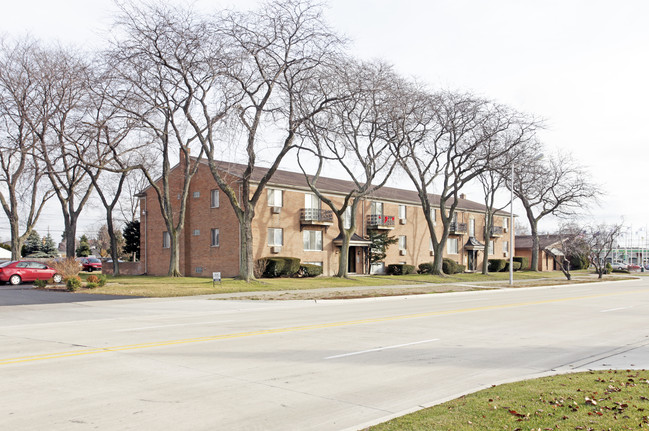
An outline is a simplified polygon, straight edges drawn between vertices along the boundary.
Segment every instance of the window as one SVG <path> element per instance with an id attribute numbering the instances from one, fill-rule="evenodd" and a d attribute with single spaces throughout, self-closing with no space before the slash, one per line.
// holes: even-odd
<path id="1" fill-rule="evenodd" d="M 398 214 L 399 219 L 402 220 L 406 220 L 406 216 L 407 212 L 406 209 L 406 205 L 399 205 Z"/>
<path id="2" fill-rule="evenodd" d="M 406 250 L 407 248 L 407 236 L 403 235 L 400 235 L 398 239 L 398 242 L 399 250 Z"/>
<path id="3" fill-rule="evenodd" d="M 274 189 L 268 189 L 268 206 L 275 207 L 282 207 L 282 190 Z"/>
<path id="4" fill-rule="evenodd" d="M 430 251 L 434 251 L 434 247 L 432 237 L 430 237 L 429 240 L 429 249 Z"/>
<path id="5" fill-rule="evenodd" d="M 452 223 L 457 223 L 457 216 L 458 216 L 457 212 L 454 212 L 453 215 L 452 219 Z"/>
<path id="6" fill-rule="evenodd" d="M 469 236 L 471 237 L 475 237 L 475 219 L 471 218 L 469 221 Z"/>
<path id="7" fill-rule="evenodd" d="M 503 241 L 503 250 L 504 256 L 508 256 L 509 250 L 509 242 L 507 241 Z"/>
<path id="8" fill-rule="evenodd" d="M 218 208 L 220 205 L 220 191 L 216 189 L 212 190 L 211 191 L 211 208 Z"/>
<path id="9" fill-rule="evenodd" d="M 305 208 L 310 209 L 320 209 L 321 205 L 320 200 L 315 194 L 310 193 L 306 193 L 305 196 Z"/>
<path id="10" fill-rule="evenodd" d="M 488 254 L 490 255 L 494 255 L 495 253 L 495 243 L 494 241 L 490 241 L 489 244 Z"/>
<path id="11" fill-rule="evenodd" d="M 283 244 L 283 229 L 279 228 L 269 228 L 268 231 L 268 245 L 271 246 L 282 246 Z"/>
<path id="12" fill-rule="evenodd" d="M 343 225 L 344 229 L 349 229 L 351 228 L 352 218 L 351 214 L 352 210 L 352 208 L 348 206 L 345 210 L 344 214 L 343 215 Z"/>
<path id="13" fill-rule="evenodd" d="M 506 231 L 509 227 L 509 218 L 507 217 L 503 217 L 503 227 Z"/>
<path id="14" fill-rule="evenodd" d="M 194 231 L 193 229 L 193 236 L 198 236 L 200 235 L 200 231 L 199 229 L 195 229 Z"/>
<path id="15" fill-rule="evenodd" d="M 218 247 L 220 244 L 220 233 L 219 229 L 215 228 L 211 229 L 211 247 Z"/>
<path id="16" fill-rule="evenodd" d="M 448 238 L 447 241 L 447 254 L 458 254 L 458 238 Z"/>
<path id="17" fill-rule="evenodd" d="M 437 212 L 436 209 L 432 208 L 430 210 L 430 215 L 433 225 L 437 224 L 436 223 L 436 216 Z"/>
<path id="18" fill-rule="evenodd" d="M 370 208 L 372 216 L 373 215 L 383 215 L 383 203 L 381 202 L 371 202 L 371 208 Z"/>
<path id="19" fill-rule="evenodd" d="M 202 273 L 203 271 L 203 267 L 196 267 L 195 270 L 196 273 Z"/>
<path id="20" fill-rule="evenodd" d="M 167 231 L 163 232 L 162 245 L 163 248 L 170 248 L 170 236 L 169 232 L 165 232 Z"/>
<path id="21" fill-rule="evenodd" d="M 194 192 L 193 193 L 193 198 L 199 198 L 200 196 L 200 192 L 198 191 Z"/>
<path id="22" fill-rule="evenodd" d="M 322 246 L 322 231 L 310 230 L 303 230 L 303 243 L 305 251 L 322 251 L 323 247 Z"/>

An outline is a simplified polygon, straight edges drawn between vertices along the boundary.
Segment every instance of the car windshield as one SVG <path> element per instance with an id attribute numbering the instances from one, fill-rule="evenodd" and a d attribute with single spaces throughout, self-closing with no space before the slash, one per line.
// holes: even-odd
<path id="1" fill-rule="evenodd" d="M 89 258 L 87 261 L 90 263 L 100 263 L 101 261 L 99 259 L 93 258 Z"/>

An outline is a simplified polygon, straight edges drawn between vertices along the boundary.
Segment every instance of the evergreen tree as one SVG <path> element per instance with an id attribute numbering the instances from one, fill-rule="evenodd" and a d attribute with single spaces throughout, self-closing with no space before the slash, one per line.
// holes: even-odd
<path id="1" fill-rule="evenodd" d="M 42 243 L 41 238 L 37 231 L 33 230 L 29 235 L 24 244 L 21 251 L 21 255 L 24 257 L 34 254 L 42 250 Z"/>
<path id="2" fill-rule="evenodd" d="M 43 239 L 41 251 L 48 257 L 58 257 L 59 253 L 58 254 L 58 249 L 53 239 L 49 233 L 48 233 L 46 237 Z"/>
<path id="3" fill-rule="evenodd" d="M 86 257 L 90 255 L 91 251 L 88 239 L 85 234 L 80 239 L 79 245 L 76 250 L 76 256 L 79 257 Z"/>
<path id="4" fill-rule="evenodd" d="M 140 222 L 136 220 L 125 223 L 126 224 L 123 231 L 123 235 L 125 242 L 123 249 L 123 252 L 130 255 L 135 255 L 135 260 L 140 260 Z"/>
<path id="5" fill-rule="evenodd" d="M 386 256 L 386 251 L 389 246 L 396 243 L 398 240 L 395 236 L 390 237 L 386 232 L 373 231 L 369 231 L 369 240 L 373 243 L 370 247 L 370 264 L 372 264 L 383 261 Z"/>

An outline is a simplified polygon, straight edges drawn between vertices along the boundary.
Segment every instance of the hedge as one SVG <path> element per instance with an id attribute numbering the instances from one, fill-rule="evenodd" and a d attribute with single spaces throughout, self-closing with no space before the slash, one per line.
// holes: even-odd
<path id="1" fill-rule="evenodd" d="M 517 271 L 521 269 L 521 263 L 517 261 L 514 261 L 513 264 L 513 271 Z M 506 264 L 502 272 L 508 272 L 509 270 L 509 262 L 506 262 Z"/>
<path id="2" fill-rule="evenodd" d="M 295 275 L 300 270 L 300 259 L 292 257 L 269 257 L 265 259 L 267 263 L 263 276 L 267 278 L 288 277 Z"/>
<path id="3" fill-rule="evenodd" d="M 513 259 L 514 262 L 520 262 L 520 264 L 521 264 L 519 269 L 525 270 L 529 269 L 529 259 L 528 257 L 518 256 L 514 256 Z M 514 265 L 514 269 L 516 270 L 516 268 Z"/>
<path id="4" fill-rule="evenodd" d="M 442 270 L 444 274 L 450 275 L 464 272 L 466 266 L 458 264 L 458 263 L 453 260 L 449 258 L 444 258 L 442 264 Z"/>
<path id="5" fill-rule="evenodd" d="M 488 259 L 488 271 L 493 273 L 495 272 L 499 272 L 503 271 L 503 270 L 507 264 L 507 260 L 503 259 Z"/>
<path id="6" fill-rule="evenodd" d="M 432 274 L 433 270 L 433 262 L 426 262 L 428 263 L 423 263 L 418 265 L 419 270 L 419 274 Z"/>
<path id="7" fill-rule="evenodd" d="M 402 264 L 389 264 L 387 268 L 387 274 L 392 275 L 401 275 L 414 274 L 416 273 L 414 265 Z"/>
<path id="8" fill-rule="evenodd" d="M 299 270 L 299 274 L 303 277 L 315 277 L 321 275 L 323 272 L 323 267 L 318 265 L 308 264 L 301 264 Z"/>

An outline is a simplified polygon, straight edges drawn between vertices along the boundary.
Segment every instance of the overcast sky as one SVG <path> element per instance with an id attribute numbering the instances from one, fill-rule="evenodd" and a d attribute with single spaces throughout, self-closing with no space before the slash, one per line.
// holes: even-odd
<path id="1" fill-rule="evenodd" d="M 560 150 L 569 152 L 587 168 L 606 192 L 599 207 L 592 208 L 590 218 L 610 222 L 623 221 L 634 230 L 635 242 L 648 235 L 643 231 L 649 223 L 647 197 L 649 126 L 649 24 L 649 3 L 645 0 L 589 1 L 463 0 L 330 0 L 327 15 L 330 25 L 352 39 L 352 51 L 361 58 L 381 58 L 395 65 L 399 72 L 426 82 L 437 88 L 468 90 L 544 119 L 547 127 L 540 136 L 550 152 Z M 44 40 L 56 40 L 85 49 L 100 47 L 110 28 L 115 7 L 111 0 L 21 0 L 5 4 L 0 15 L 0 31 L 13 35 L 29 34 Z M 36 228 L 42 235 L 49 227 L 56 240 L 62 231 L 58 208 L 52 207 Z M 202 1 L 195 2 L 195 7 L 207 10 L 234 4 L 241 8 L 254 7 L 255 1 Z M 77 232 L 93 234 L 102 223 L 97 215 L 94 219 L 84 218 Z M 8 239 L 8 230 L 0 223 L 0 238 Z M 470 190 L 469 199 L 482 201 L 476 191 Z M 541 227 L 550 230 L 555 224 L 548 219 Z M 516 212 L 523 217 L 520 207 Z"/>

